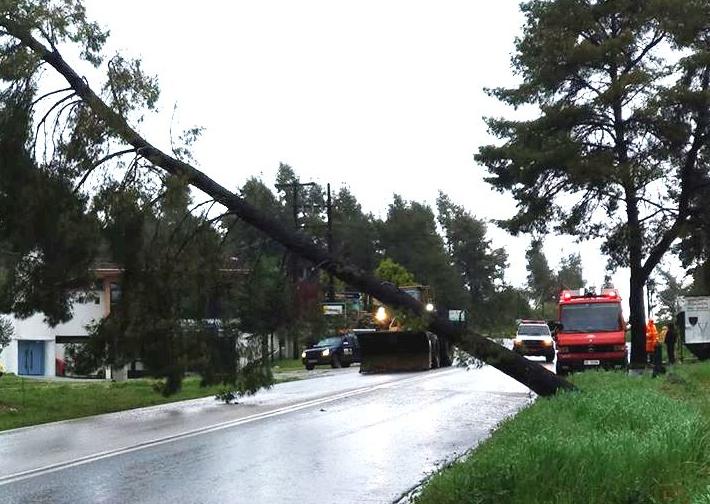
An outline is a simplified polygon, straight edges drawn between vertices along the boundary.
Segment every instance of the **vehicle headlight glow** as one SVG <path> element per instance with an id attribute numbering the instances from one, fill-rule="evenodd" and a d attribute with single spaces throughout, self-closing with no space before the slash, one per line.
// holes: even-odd
<path id="1" fill-rule="evenodd" d="M 301 358 L 306 358 L 306 353 L 304 350 L 301 355 Z"/>
<path id="2" fill-rule="evenodd" d="M 515 338 L 513 341 L 514 346 L 520 346 L 522 344 L 522 340 L 519 338 Z"/>
<path id="3" fill-rule="evenodd" d="M 543 345 L 548 347 L 552 346 L 552 341 L 550 340 L 543 340 Z"/>
<path id="4" fill-rule="evenodd" d="M 323 350 L 321 354 L 322 356 L 326 357 L 330 355 L 330 349 L 327 348 Z"/>

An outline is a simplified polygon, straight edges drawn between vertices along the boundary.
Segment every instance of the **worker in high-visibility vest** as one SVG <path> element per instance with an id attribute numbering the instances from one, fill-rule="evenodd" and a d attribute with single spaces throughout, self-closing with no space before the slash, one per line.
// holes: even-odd
<path id="1" fill-rule="evenodd" d="M 654 322 L 652 319 L 649 319 L 646 326 L 646 351 L 648 362 L 653 363 L 654 356 L 656 348 L 658 341 L 658 332 Z"/>

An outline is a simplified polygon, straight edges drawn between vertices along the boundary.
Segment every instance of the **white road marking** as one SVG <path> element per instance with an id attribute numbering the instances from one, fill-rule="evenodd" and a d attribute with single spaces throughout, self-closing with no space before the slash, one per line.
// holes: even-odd
<path id="1" fill-rule="evenodd" d="M 364 387 L 333 395 L 303 402 L 269 411 L 248 416 L 237 419 L 187 431 L 177 434 L 147 441 L 134 445 L 101 452 L 67 461 L 53 464 L 0 477 L 0 487 L 9 484 L 101 460 L 201 435 L 269 418 L 293 412 L 346 398 L 364 394 L 375 390 L 394 387 L 398 385 L 430 379 L 455 372 L 457 368 L 447 370 L 396 380 L 381 384 Z"/>

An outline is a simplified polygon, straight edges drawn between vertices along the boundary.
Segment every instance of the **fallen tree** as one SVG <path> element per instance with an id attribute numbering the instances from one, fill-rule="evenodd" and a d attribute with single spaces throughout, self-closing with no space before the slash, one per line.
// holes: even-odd
<path id="1" fill-rule="evenodd" d="M 67 62 L 60 53 L 52 39 L 54 31 L 34 24 L 31 18 L 23 18 L 21 10 L 6 9 L 0 11 L 0 27 L 41 61 L 50 65 L 66 80 L 74 95 L 85 103 L 95 116 L 121 140 L 133 148 L 125 151 L 134 152 L 156 167 L 160 168 L 171 175 L 180 177 L 192 186 L 208 195 L 235 215 L 281 244 L 291 252 L 311 262 L 317 267 L 394 308 L 408 310 L 425 321 L 432 332 L 444 337 L 475 357 L 493 366 L 542 395 L 550 395 L 561 389 L 573 389 L 572 385 L 537 363 L 532 362 L 472 331 L 460 332 L 447 320 L 427 312 L 423 304 L 393 285 L 384 282 L 350 264 L 345 263 L 320 246 L 307 234 L 287 227 L 227 189 L 190 164 L 165 153 L 143 138 L 118 111 L 109 106 Z M 41 33 L 48 41 L 49 47 L 40 41 L 33 33 Z M 76 41 L 67 34 L 64 26 L 64 36 Z"/>

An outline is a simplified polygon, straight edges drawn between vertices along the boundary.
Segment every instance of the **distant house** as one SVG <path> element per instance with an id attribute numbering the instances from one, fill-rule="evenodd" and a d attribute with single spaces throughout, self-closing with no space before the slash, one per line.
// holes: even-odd
<path id="1" fill-rule="evenodd" d="M 0 362 L 7 372 L 19 375 L 50 376 L 64 375 L 64 349 L 67 344 L 85 342 L 88 337 L 86 326 L 110 314 L 111 304 L 121 295 L 118 280 L 122 271 L 113 265 L 98 266 L 94 271 L 97 278 L 95 289 L 75 301 L 73 308 L 73 316 L 68 322 L 52 327 L 44 322 L 43 314 L 36 314 L 26 319 L 10 317 L 14 331 L 10 344 L 0 352 Z"/>
<path id="2" fill-rule="evenodd" d="M 52 327 L 44 322 L 43 314 L 36 314 L 26 319 L 10 317 L 14 331 L 10 344 L 0 352 L 0 361 L 6 372 L 28 376 L 65 376 L 65 345 L 85 343 L 89 337 L 86 326 L 111 314 L 111 306 L 121 301 L 121 292 L 120 281 L 123 270 L 115 265 L 107 264 L 95 267 L 94 271 L 97 281 L 94 289 L 74 301 L 72 317 L 68 322 Z M 287 357 L 295 346 L 289 335 L 283 334 L 278 339 L 271 335 L 268 342 L 269 354 L 276 358 Z M 135 361 L 122 368 L 105 369 L 106 378 L 120 379 L 141 376 L 143 368 L 141 361 Z M 214 322 L 221 310 L 217 299 L 206 308 L 209 319 L 203 319 L 203 322 Z M 220 271 L 228 275 L 242 275 L 245 270 L 224 268 Z"/>

